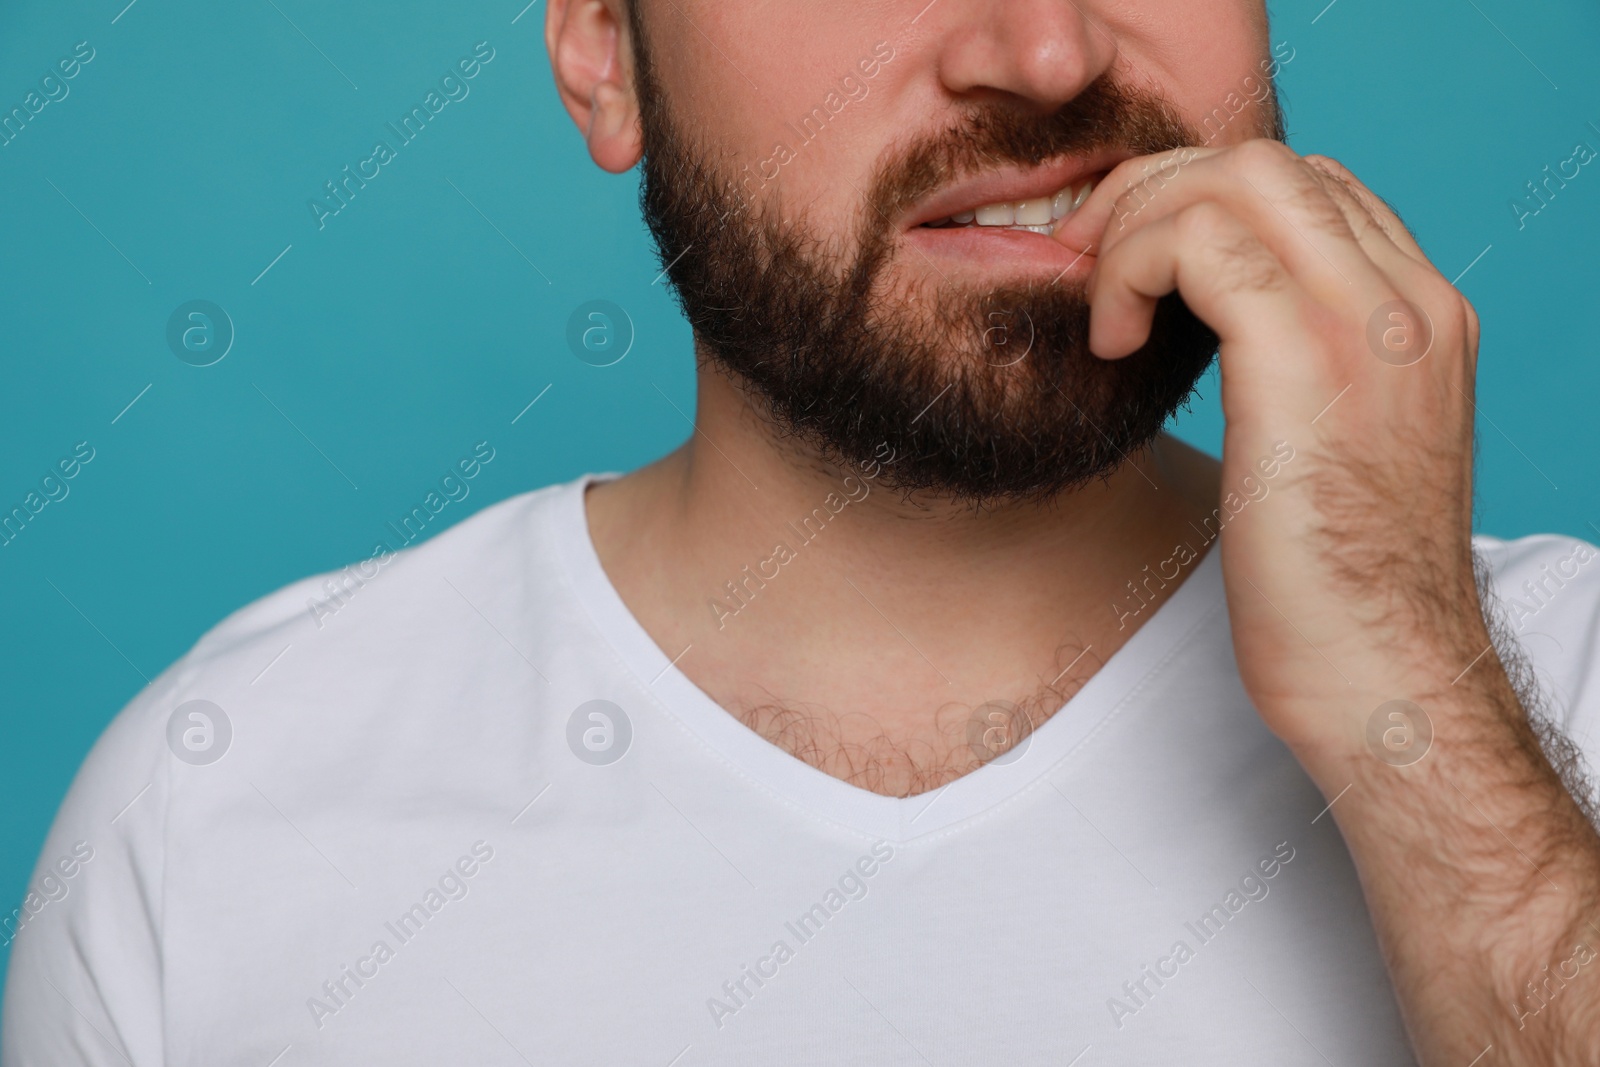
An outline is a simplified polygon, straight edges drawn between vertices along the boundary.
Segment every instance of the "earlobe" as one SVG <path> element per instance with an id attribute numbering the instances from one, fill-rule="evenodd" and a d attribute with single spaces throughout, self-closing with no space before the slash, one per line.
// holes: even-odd
<path id="1" fill-rule="evenodd" d="M 642 147 L 636 120 L 637 112 L 632 94 L 613 83 L 602 82 L 596 86 L 593 95 L 589 129 L 586 138 L 591 156 L 599 166 L 614 173 L 620 173 L 632 167 L 642 155 Z"/>
<path id="2" fill-rule="evenodd" d="M 624 52 L 630 45 L 626 21 L 614 0 L 552 0 L 546 14 L 546 41 L 557 86 L 566 109 L 581 132 L 595 164 L 610 172 L 621 173 L 631 168 L 643 155 L 637 104 L 630 80 L 631 64 Z"/>

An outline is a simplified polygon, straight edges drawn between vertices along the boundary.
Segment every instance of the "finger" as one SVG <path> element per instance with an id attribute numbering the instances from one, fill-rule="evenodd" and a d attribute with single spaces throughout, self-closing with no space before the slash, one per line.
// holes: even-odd
<path id="1" fill-rule="evenodd" d="M 1217 201 L 1256 233 L 1261 241 L 1310 292 L 1329 302 L 1371 304 L 1374 297 L 1394 287 L 1357 237 L 1344 212 L 1325 188 L 1326 179 L 1279 142 L 1258 140 L 1225 149 L 1196 153 L 1175 172 L 1170 165 L 1127 187 L 1128 180 L 1142 174 L 1138 160 L 1115 168 L 1056 234 L 1056 239 L 1073 246 L 1097 225 L 1103 226 L 1096 255 L 1103 256 L 1139 230 L 1206 200 Z M 1380 258 L 1398 258 L 1395 252 L 1380 252 Z"/>
<path id="2" fill-rule="evenodd" d="M 1464 353 L 1474 367 L 1480 334 L 1477 316 L 1469 302 L 1423 253 L 1412 234 L 1389 205 L 1373 193 L 1343 165 L 1323 155 L 1305 156 L 1307 164 L 1323 175 L 1331 195 L 1352 220 L 1352 229 L 1364 225 L 1359 219 L 1367 219 L 1370 230 L 1363 244 L 1369 245 L 1408 302 L 1426 312 L 1432 328 L 1443 329 L 1448 336 L 1459 336 L 1466 341 Z M 1377 250 L 1385 245 L 1392 246 L 1400 259 L 1383 256 Z"/>
<path id="3" fill-rule="evenodd" d="M 1148 340 L 1158 300 L 1171 292 L 1179 291 L 1190 310 L 1217 333 L 1224 347 L 1239 339 L 1293 338 L 1307 296 L 1284 265 L 1261 242 L 1250 227 L 1214 202 L 1203 202 L 1143 226 L 1099 259 L 1090 283 L 1090 350 L 1102 358 L 1121 358 L 1137 350 Z"/>
<path id="4" fill-rule="evenodd" d="M 1304 157 L 1305 162 L 1331 178 L 1344 193 L 1358 202 L 1365 213 L 1379 227 L 1394 245 L 1407 255 L 1420 262 L 1432 266 L 1410 230 L 1391 207 L 1362 183 L 1355 175 L 1336 160 L 1319 154 L 1311 154 Z"/>
<path id="5" fill-rule="evenodd" d="M 1332 202 L 1338 207 L 1359 244 L 1378 267 L 1402 288 L 1437 272 L 1426 259 L 1413 252 L 1416 243 L 1392 212 L 1374 213 L 1379 204 L 1376 197 L 1364 188 L 1358 189 L 1336 173 L 1322 166 L 1327 157 L 1308 157 L 1305 162 Z"/>
<path id="6" fill-rule="evenodd" d="M 1155 183 L 1158 189 L 1165 181 L 1173 180 L 1181 170 L 1195 161 L 1215 155 L 1225 149 L 1194 146 L 1186 146 L 1166 152 L 1136 157 L 1117 165 L 1097 183 L 1084 203 L 1070 213 L 1056 229 L 1054 237 L 1076 252 L 1097 255 L 1112 217 L 1112 206 L 1122 194 Z"/>
<path id="7" fill-rule="evenodd" d="M 1091 243 L 1100 244 L 1105 237 L 1116 235 L 1110 228 L 1114 222 L 1121 230 L 1127 219 L 1137 215 L 1143 198 L 1152 199 L 1196 162 L 1214 157 L 1227 149 L 1195 146 L 1186 146 L 1166 152 L 1132 158 L 1119 164 L 1097 183 L 1084 203 L 1070 214 L 1056 232 L 1056 237 L 1080 251 Z M 1115 211 L 1116 204 L 1132 193 L 1135 199 L 1124 203 L 1124 211 Z"/>
<path id="8" fill-rule="evenodd" d="M 1407 227 L 1389 205 L 1370 190 L 1345 167 L 1329 157 L 1314 154 L 1302 157 L 1302 161 L 1316 172 L 1326 191 L 1340 208 L 1357 240 L 1381 267 L 1409 268 L 1410 264 L 1402 262 L 1390 253 L 1393 248 L 1411 260 L 1432 267 Z M 1122 178 L 1122 191 L 1159 187 L 1160 181 L 1174 179 L 1182 168 L 1192 161 L 1216 155 L 1225 148 L 1187 148 L 1142 158 L 1137 164 L 1138 177 L 1128 174 Z M 1132 170 L 1135 164 L 1131 160 L 1125 169 Z M 1109 175 L 1105 184 L 1110 185 L 1115 179 Z"/>

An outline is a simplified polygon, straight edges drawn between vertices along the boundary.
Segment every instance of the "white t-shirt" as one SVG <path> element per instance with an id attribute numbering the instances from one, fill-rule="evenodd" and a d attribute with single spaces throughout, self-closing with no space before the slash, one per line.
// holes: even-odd
<path id="1" fill-rule="evenodd" d="M 1236 674 L 1217 552 L 1209 552 L 1172 596 L 1022 750 L 924 796 L 890 799 L 831 778 L 757 737 L 673 667 L 608 583 L 588 535 L 581 490 L 597 475 L 520 495 L 351 578 L 335 603 L 322 575 L 293 584 L 231 615 L 130 703 L 92 750 L 48 837 L 16 937 L 4 1007 L 5 1067 L 354 1064 L 927 1065 L 987 1064 L 1388 1065 L 1413 1063 L 1351 861 L 1323 798 L 1253 711 Z M 1588 753 L 1600 748 L 1600 561 L 1581 541 L 1538 536 L 1508 543 L 1482 539 L 1560 720 Z"/>

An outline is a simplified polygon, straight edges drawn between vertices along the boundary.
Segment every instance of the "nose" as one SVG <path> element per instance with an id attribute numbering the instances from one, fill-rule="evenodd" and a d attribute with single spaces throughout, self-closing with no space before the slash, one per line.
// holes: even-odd
<path id="1" fill-rule="evenodd" d="M 1114 63 L 1118 49 L 1108 30 L 1094 19 L 1093 0 L 940 0 L 925 16 L 939 40 L 939 75 L 947 91 L 961 97 L 1001 97 L 1044 113 L 1054 112 L 1075 97 Z"/>

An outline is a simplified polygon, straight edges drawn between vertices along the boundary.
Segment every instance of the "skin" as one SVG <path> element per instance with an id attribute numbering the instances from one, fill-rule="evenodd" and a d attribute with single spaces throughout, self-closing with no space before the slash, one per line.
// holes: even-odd
<path id="1" fill-rule="evenodd" d="M 893 796 L 922 791 L 963 771 L 961 724 L 985 700 L 1069 696 L 1133 631 L 1107 609 L 1127 579 L 1158 560 L 1283 441 L 1296 450 L 1266 498 L 1241 512 L 1219 544 L 1241 678 L 1258 711 L 1324 793 L 1355 862 L 1418 1058 L 1423 1064 L 1578 1064 L 1600 1045 L 1600 986 L 1575 978 L 1534 1017 L 1526 988 L 1599 938 L 1600 840 L 1542 751 L 1482 619 L 1471 554 L 1473 391 L 1479 321 L 1385 205 L 1337 162 L 1247 137 L 1242 121 L 1187 157 L 1154 198 L 1133 190 L 1162 158 L 1122 162 L 1058 233 L 1012 256 L 897 256 L 908 293 L 934 269 L 982 282 L 1073 266 L 1091 284 L 1093 352 L 1120 359 L 1144 342 L 1155 298 L 1176 289 L 1219 336 L 1226 435 L 1221 464 L 1164 439 L 1112 475 L 1049 508 L 1002 507 L 975 514 L 936 499 L 870 494 L 720 629 L 705 605 L 742 566 L 768 557 L 783 520 L 813 509 L 842 477 L 772 436 L 736 387 L 701 360 L 695 435 L 671 456 L 589 494 L 590 527 L 607 572 L 636 616 L 680 669 L 723 706 L 763 729 L 762 705 L 803 709 L 808 729 L 763 731 L 827 771 Z M 847 133 L 805 148 L 761 198 L 760 211 L 803 212 L 819 232 L 846 245 L 871 165 L 904 129 L 937 129 L 961 100 L 998 100 L 1048 113 L 1109 68 L 1154 85 L 1196 124 L 1268 54 L 1264 13 L 1248 0 L 1043 0 L 784 5 L 672 0 L 645 8 L 666 92 L 734 161 L 760 160 L 787 116 L 804 114 L 876 40 L 893 41 L 897 56 L 848 115 Z M 640 159 L 626 17 L 613 0 L 549 0 L 546 35 L 561 96 L 600 167 L 621 173 Z M 1366 732 L 1375 708 L 1399 697 L 1423 706 L 1433 727 L 1432 749 L 1408 767 L 1376 759 Z M 1379 359 L 1367 332 L 1375 313 L 1399 299 L 1428 316 L 1433 344 L 1418 362 Z"/>

